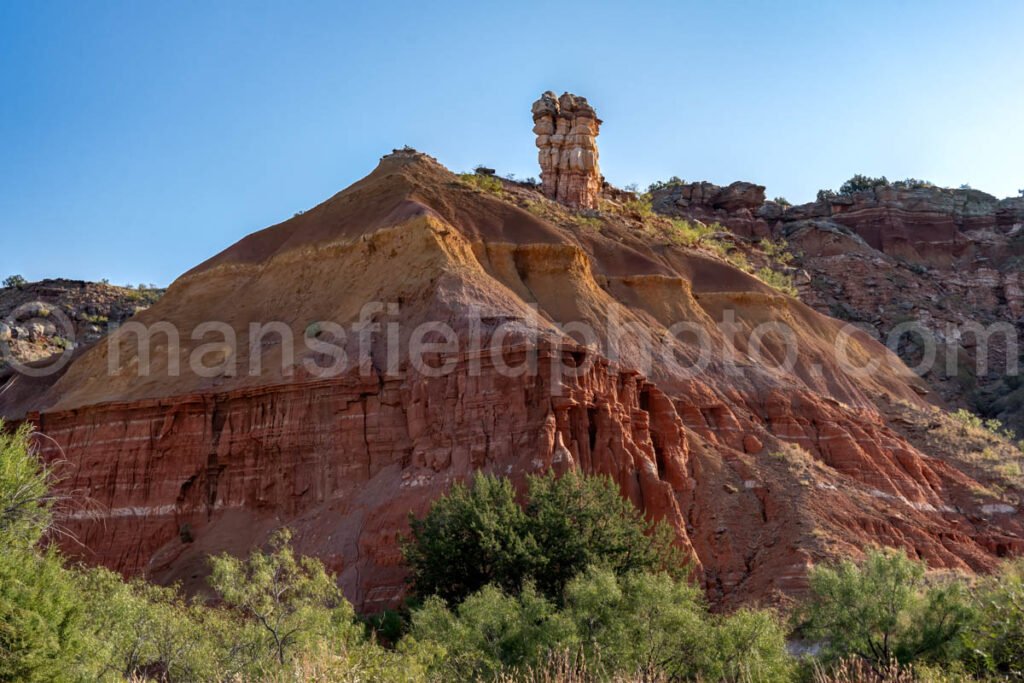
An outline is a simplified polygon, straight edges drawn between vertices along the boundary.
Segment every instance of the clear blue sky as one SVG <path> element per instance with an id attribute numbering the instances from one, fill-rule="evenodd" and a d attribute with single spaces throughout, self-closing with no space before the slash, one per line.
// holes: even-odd
<path id="1" fill-rule="evenodd" d="M 1024 185 L 1024 2 L 1001 2 L 648 2 L 636 6 L 557 1 L 539 2 L 55 2 L 6 0 L 0 7 L 0 275 L 18 272 L 31 279 L 55 276 L 164 284 L 241 237 L 312 206 L 372 170 L 381 155 L 408 143 L 460 171 L 481 162 L 524 177 L 537 174 L 529 107 L 541 91 L 568 89 L 588 97 L 605 121 L 600 141 L 605 176 L 620 186 L 678 175 L 688 180 L 752 180 L 795 202 L 810 200 L 820 187 L 835 187 L 853 173 L 924 178 L 943 185 L 967 183 L 1003 197 Z"/>

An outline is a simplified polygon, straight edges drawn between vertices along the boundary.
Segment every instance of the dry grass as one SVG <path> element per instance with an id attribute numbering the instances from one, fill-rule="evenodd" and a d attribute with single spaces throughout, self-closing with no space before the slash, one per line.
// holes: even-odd
<path id="1" fill-rule="evenodd" d="M 965 410 L 946 412 L 939 409 L 926 410 L 900 402 L 892 402 L 889 413 L 896 418 L 895 425 L 909 437 L 912 443 L 929 455 L 940 457 L 980 483 L 974 492 L 980 497 L 998 497 L 1012 504 L 1019 504 L 1024 498 L 1024 454 L 1019 445 L 1010 439 L 1011 434 L 995 420 L 985 420 Z"/>
<path id="2" fill-rule="evenodd" d="M 876 669 L 860 658 L 849 658 L 842 661 L 826 669 L 815 663 L 813 678 L 813 683 L 914 683 L 916 679 L 911 669 L 901 666 L 894 660 L 886 666 Z"/>

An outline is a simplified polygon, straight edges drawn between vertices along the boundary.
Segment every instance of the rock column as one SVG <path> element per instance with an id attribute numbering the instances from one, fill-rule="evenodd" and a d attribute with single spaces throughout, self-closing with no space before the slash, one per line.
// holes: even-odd
<path id="1" fill-rule="evenodd" d="M 549 90 L 533 104 L 532 110 L 541 171 L 542 189 L 545 195 L 567 205 L 580 208 L 597 208 L 602 181 L 598 163 L 598 152 L 596 140 L 601 122 L 585 98 L 566 93 L 559 97 Z"/>

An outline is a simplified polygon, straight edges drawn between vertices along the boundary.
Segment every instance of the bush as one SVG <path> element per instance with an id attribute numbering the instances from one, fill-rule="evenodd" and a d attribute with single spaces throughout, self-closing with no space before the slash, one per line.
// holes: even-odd
<path id="1" fill-rule="evenodd" d="M 957 582 L 929 584 L 924 581 L 925 566 L 907 558 L 903 551 L 870 551 L 861 566 L 847 560 L 835 566 L 816 566 L 809 575 L 811 596 L 798 615 L 804 635 L 822 642 L 825 648 L 825 659 L 833 661 L 852 656 L 861 658 L 876 668 L 887 666 L 893 660 L 905 664 L 923 661 L 942 663 L 954 660 L 974 617 L 964 586 Z"/>
<path id="2" fill-rule="evenodd" d="M 630 501 L 622 497 L 617 485 L 608 476 L 588 477 L 570 472 L 560 477 L 550 475 L 529 478 L 529 499 L 526 508 L 528 531 L 542 550 L 532 577 L 540 591 L 552 599 L 560 600 L 567 582 L 589 567 L 605 568 L 620 576 L 635 572 L 665 571 L 679 577 L 687 574 L 685 559 L 674 545 L 674 534 L 666 524 L 650 524 Z"/>
<path id="3" fill-rule="evenodd" d="M 912 189 L 934 187 L 933 183 L 926 180 L 914 178 L 907 178 L 900 181 L 895 181 L 891 183 L 891 186 L 906 189 Z"/>
<path id="4" fill-rule="evenodd" d="M 702 591 L 695 586 L 663 574 L 637 573 L 618 578 L 610 572 L 592 568 L 569 584 L 566 593 L 566 610 L 573 622 L 584 660 L 598 666 L 606 673 L 637 676 L 642 680 L 694 680 L 725 681 L 754 680 L 767 682 L 787 680 L 793 665 L 785 651 L 785 631 L 774 614 L 761 610 L 743 610 L 727 616 L 709 615 Z"/>
<path id="5" fill-rule="evenodd" d="M 652 216 L 653 212 L 651 198 L 647 193 L 634 199 L 629 199 L 623 203 L 623 211 L 628 214 L 638 216 L 642 219 Z"/>
<path id="6" fill-rule="evenodd" d="M 674 186 L 683 185 L 685 181 L 677 176 L 673 176 L 666 181 L 655 181 L 648 186 L 647 191 L 648 193 L 652 193 L 656 191 Z M 631 188 L 627 187 L 628 191 Z M 635 189 L 631 191 L 636 191 Z"/>
<path id="7" fill-rule="evenodd" d="M 969 651 L 975 654 L 971 668 L 977 673 L 983 675 L 995 674 L 1007 678 L 1024 678 L 1024 559 L 1005 563 L 999 574 L 984 581 L 976 593 L 976 604 L 980 615 L 976 627 L 968 637 Z"/>
<path id="8" fill-rule="evenodd" d="M 694 247 L 706 240 L 709 240 L 715 233 L 717 224 L 709 225 L 703 223 L 673 218 L 671 221 L 673 228 L 673 232 L 672 237 L 674 242 L 685 246 Z"/>
<path id="9" fill-rule="evenodd" d="M 1006 427 L 999 419 L 993 418 L 986 419 L 966 409 L 961 408 L 951 413 L 952 417 L 963 426 L 964 429 L 987 432 L 991 436 L 995 438 L 1004 439 L 1012 441 L 1016 435 L 1012 429 Z"/>
<path id="10" fill-rule="evenodd" d="M 429 671 L 439 680 L 509 680 L 525 675 L 525 680 L 559 680 L 536 675 L 538 670 L 548 673 L 552 661 L 570 662 L 560 668 L 571 672 L 573 680 L 630 680 L 787 681 L 793 667 L 785 649 L 785 632 L 771 612 L 744 610 L 730 616 L 709 615 L 701 589 L 662 573 L 635 573 L 619 576 L 610 570 L 591 567 L 568 583 L 561 610 L 528 584 L 517 596 L 509 596 L 492 585 L 481 589 L 452 610 L 435 596 L 414 612 L 411 636 L 399 646 L 402 652 L 429 659 Z"/>
<path id="11" fill-rule="evenodd" d="M 127 678 L 159 674 L 170 680 L 213 680 L 231 668 L 226 656 L 227 648 L 218 648 L 219 635 L 231 624 L 221 611 L 198 604 L 188 604 L 176 589 L 157 586 L 140 579 L 126 582 L 117 574 L 104 569 L 93 569 L 79 573 L 76 580 L 87 616 L 89 627 L 93 634 L 92 655 L 103 663 L 103 670 Z"/>
<path id="12" fill-rule="evenodd" d="M 463 173 L 458 176 L 463 183 L 481 191 L 496 195 L 500 195 L 504 192 L 504 187 L 501 180 L 497 176 L 477 173 Z"/>
<path id="13" fill-rule="evenodd" d="M 9 432 L 0 419 L 0 547 L 18 546 L 29 549 L 37 543 L 50 522 L 53 499 L 50 489 L 52 475 L 50 469 L 41 462 L 31 448 L 30 439 L 31 427 L 23 424 L 16 432 Z"/>
<path id="14" fill-rule="evenodd" d="M 21 288 L 28 284 L 27 280 L 23 276 L 15 274 L 17 275 L 12 275 L 3 280 L 3 288 Z"/>
<path id="15" fill-rule="evenodd" d="M 871 190 L 879 186 L 887 186 L 890 184 L 887 178 L 883 176 L 875 178 L 860 174 L 856 174 L 841 185 L 839 192 L 840 195 L 850 195 L 856 192 Z"/>
<path id="16" fill-rule="evenodd" d="M 80 593 L 55 552 L 37 553 L 26 549 L 3 546 L 0 555 L 0 681 L 14 681 L 28 683 L 72 680 L 72 674 L 79 674 L 85 680 L 89 671 L 95 671 L 94 660 L 89 659 L 92 651 L 85 627 Z"/>
<path id="17" fill-rule="evenodd" d="M 438 596 L 428 598 L 422 607 L 413 612 L 410 640 L 401 645 L 405 653 L 426 652 L 429 670 L 440 680 L 491 680 L 504 671 L 539 666 L 548 658 L 549 653 L 571 642 L 571 623 L 528 583 L 517 596 L 507 595 L 494 585 L 489 585 L 469 596 L 452 612 Z"/>
<path id="18" fill-rule="evenodd" d="M 607 477 L 584 477 L 572 472 L 558 478 L 553 475 L 529 478 L 526 509 L 518 506 L 511 482 L 488 475 L 477 475 L 470 486 L 455 484 L 449 493 L 435 501 L 424 519 L 411 518 L 411 537 L 403 543 L 403 552 L 410 571 L 413 591 L 421 597 L 436 595 L 453 605 L 490 583 L 509 594 L 517 594 L 529 581 L 549 600 L 560 601 L 566 583 L 590 565 L 606 567 L 619 574 L 637 571 L 682 570 L 683 560 L 673 544 L 670 529 L 646 522 L 636 508 L 621 496 L 617 486 Z"/>
<path id="19" fill-rule="evenodd" d="M 411 538 L 403 544 L 403 554 L 410 569 L 412 590 L 421 597 L 436 595 L 450 603 L 456 603 L 491 582 L 506 592 L 515 592 L 521 588 L 523 579 L 531 575 L 535 560 L 540 552 L 535 540 L 528 535 L 525 513 L 515 500 L 515 494 L 510 481 L 487 475 L 476 475 L 470 487 L 460 483 L 454 484 L 448 494 L 436 500 L 422 520 L 410 516 Z"/>
<path id="20" fill-rule="evenodd" d="M 822 189 L 817 192 L 816 197 L 817 202 L 826 202 L 831 200 L 837 197 L 837 193 L 833 190 L 829 189 Z"/>
<path id="21" fill-rule="evenodd" d="M 761 281 L 780 292 L 789 296 L 796 297 L 798 292 L 790 276 L 767 267 L 761 267 L 755 274 Z"/>

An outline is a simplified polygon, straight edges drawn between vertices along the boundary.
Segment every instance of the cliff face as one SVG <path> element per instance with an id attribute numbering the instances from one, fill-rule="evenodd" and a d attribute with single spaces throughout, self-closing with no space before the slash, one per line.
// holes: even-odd
<path id="1" fill-rule="evenodd" d="M 278 526 L 292 526 L 299 551 L 320 556 L 339 575 L 349 597 L 365 610 L 394 603 L 404 588 L 397 536 L 407 529 L 408 512 L 420 512 L 453 482 L 481 469 L 521 481 L 529 473 L 572 468 L 613 476 L 627 496 L 653 517 L 666 519 L 688 549 L 712 598 L 725 603 L 781 598 L 803 589 L 807 567 L 821 560 L 858 554 L 871 543 L 900 546 L 938 567 L 985 572 L 1006 554 L 1024 551 L 1016 494 L 927 437 L 943 415 L 922 400 L 923 385 L 892 353 L 860 332 L 844 338 L 846 355 L 858 367 L 874 361 L 879 370 L 862 376 L 835 359 L 842 324 L 778 294 L 758 280 L 705 253 L 658 241 L 609 214 L 596 229 L 530 191 L 507 184 L 499 196 L 473 189 L 423 154 L 395 153 L 364 180 L 294 219 L 252 235 L 178 279 L 158 303 L 132 320 L 148 327 L 170 322 L 180 333 L 180 348 L 155 335 L 147 359 L 125 327 L 79 356 L 53 384 L 20 392 L 16 376 L 0 391 L 0 415 L 29 418 L 50 438 L 41 443 L 47 457 L 67 459 L 62 487 L 73 496 L 60 521 L 81 541 L 67 552 L 121 570 L 199 588 L 207 552 L 244 552 Z M 426 366 L 406 361 L 422 324 L 446 324 L 457 343 L 430 347 Z M 285 344 L 284 337 L 335 342 L 354 363 L 342 373 L 325 376 L 332 357 L 316 344 Z M 251 324 L 279 323 L 275 335 L 250 337 Z M 218 342 L 195 330 L 211 320 L 223 325 Z M 734 351 L 694 366 L 703 348 Z M 796 341 L 763 323 L 786 321 Z M 653 339 L 666 355 L 646 359 Z M 790 348 L 795 355 L 789 368 L 779 367 Z M 225 328 L 237 336 L 237 345 L 226 344 Z M 583 327 L 591 337 L 571 338 Z"/>
<path id="2" fill-rule="evenodd" d="M 800 206 L 785 207 L 748 192 L 744 204 L 727 207 L 715 199 L 732 188 L 751 185 L 737 182 L 725 189 L 708 183 L 672 184 L 654 192 L 654 208 L 662 213 L 723 224 L 742 237 L 784 237 L 794 256 L 794 275 L 803 301 L 823 313 L 859 325 L 875 338 L 889 343 L 910 366 L 916 368 L 945 402 L 997 418 L 1024 435 L 1024 395 L 1013 377 L 1006 376 L 1016 360 L 1016 350 L 1011 340 L 1024 330 L 1024 290 L 1020 272 L 1024 259 L 1024 198 L 998 199 L 975 189 L 954 190 L 929 186 L 889 185 Z M 927 362 L 933 352 L 937 361 Z"/>

